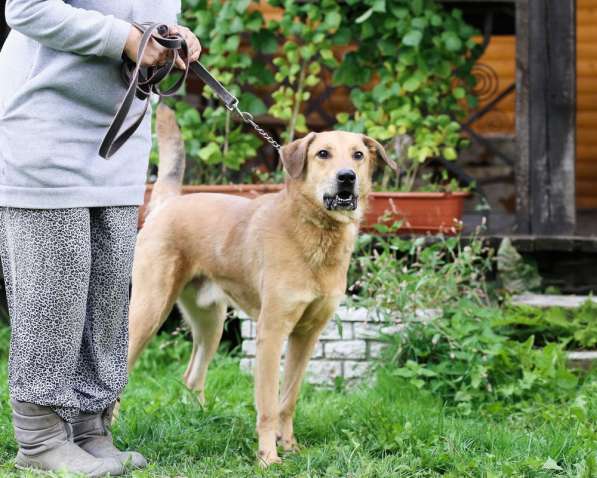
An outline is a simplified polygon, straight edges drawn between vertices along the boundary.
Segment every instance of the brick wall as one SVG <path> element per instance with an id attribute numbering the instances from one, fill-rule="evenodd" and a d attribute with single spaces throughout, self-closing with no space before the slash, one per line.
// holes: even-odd
<path id="1" fill-rule="evenodd" d="M 320 385 L 333 385 L 337 378 L 343 378 L 350 383 L 367 376 L 375 360 L 380 357 L 387 342 L 382 337 L 400 333 L 405 327 L 404 323 L 399 317 L 388 321 L 384 318 L 378 317 L 376 313 L 363 308 L 357 309 L 349 309 L 342 307 L 338 309 L 336 319 L 331 321 L 324 330 L 317 345 L 308 367 L 306 377 L 307 382 Z M 244 371 L 252 372 L 255 363 L 256 343 L 256 328 L 255 323 L 244 315 L 241 315 L 242 357 L 240 366 Z M 421 310 L 417 314 L 418 320 L 425 320 L 433 316 L 434 312 Z"/>

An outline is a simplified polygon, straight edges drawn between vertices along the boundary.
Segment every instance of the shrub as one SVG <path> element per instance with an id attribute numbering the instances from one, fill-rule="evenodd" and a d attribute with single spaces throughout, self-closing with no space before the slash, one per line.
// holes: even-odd
<path id="1" fill-rule="evenodd" d="M 492 284 L 485 279 L 494 267 L 493 253 L 480 239 L 473 237 L 464 247 L 460 237 L 403 239 L 395 236 L 377 237 L 366 235 L 359 239 L 356 256 L 350 270 L 350 303 L 378 310 L 388 322 L 398 320 L 407 326 L 403 333 L 385 337 L 390 345 L 381 365 L 390 374 L 406 380 L 416 387 L 427 389 L 467 414 L 480 405 L 495 412 L 523 407 L 532 402 L 565 400 L 573 397 L 581 377 L 567 368 L 566 349 L 570 347 L 592 348 L 597 344 L 597 306 L 590 302 L 574 312 L 556 308 L 544 310 L 529 307 L 497 305 L 504 299 L 497 296 Z M 422 316 L 416 312 L 422 308 L 434 308 L 436 313 Z"/>
<path id="2" fill-rule="evenodd" d="M 497 307 L 482 307 L 470 300 L 464 299 L 445 308 L 441 316 L 426 323 L 413 323 L 404 335 L 392 338 L 394 345 L 393 359 L 397 366 L 392 373 L 405 378 L 419 388 L 426 387 L 441 396 L 450 403 L 455 404 L 465 412 L 472 411 L 472 405 L 491 402 L 494 412 L 501 407 L 500 403 L 514 403 L 529 400 L 538 400 L 542 397 L 566 396 L 577 387 L 578 379 L 566 366 L 566 357 L 563 344 L 548 343 L 542 347 L 535 347 L 535 338 L 532 334 L 522 341 L 511 338 L 500 326 L 505 312 Z"/>
<path id="3" fill-rule="evenodd" d="M 359 236 L 355 253 L 349 272 L 349 286 L 350 300 L 353 304 L 383 311 L 389 315 L 407 316 L 416 314 L 416 309 L 429 308 L 441 308 L 462 298 L 467 298 L 480 305 L 489 303 L 489 292 L 485 277 L 493 266 L 493 251 L 485 245 L 483 241 L 475 237 L 464 246 L 460 237 L 421 237 L 411 240 L 390 234 L 396 225 L 392 228 L 377 226 L 379 230 L 385 231 L 385 235 L 377 236 L 366 234 Z"/>

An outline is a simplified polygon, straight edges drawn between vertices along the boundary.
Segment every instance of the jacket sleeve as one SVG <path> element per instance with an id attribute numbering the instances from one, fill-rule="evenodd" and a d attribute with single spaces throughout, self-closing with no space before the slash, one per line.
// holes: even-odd
<path id="1" fill-rule="evenodd" d="M 83 55 L 103 56 L 115 59 L 120 59 L 131 27 L 129 23 L 110 15 L 104 15 L 98 12 L 74 7 L 65 3 L 61 0 L 6 0 L 5 13 L 7 24 L 16 31 L 39 42 L 44 45 L 57 50 L 71 52 Z"/>

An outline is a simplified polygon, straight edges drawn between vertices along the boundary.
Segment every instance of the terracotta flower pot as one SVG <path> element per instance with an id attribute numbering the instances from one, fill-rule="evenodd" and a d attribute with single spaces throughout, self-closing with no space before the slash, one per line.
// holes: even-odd
<path id="1" fill-rule="evenodd" d="M 374 192 L 370 196 L 368 209 L 362 226 L 363 230 L 373 230 L 373 226 L 380 223 L 391 225 L 397 221 L 403 222 L 398 233 L 434 233 L 455 234 L 463 227 L 461 222 L 464 205 L 464 199 L 471 194 L 466 192 L 444 193 L 435 193 L 413 192 L 406 193 L 394 192 Z"/>
<path id="2" fill-rule="evenodd" d="M 182 194 L 205 193 L 220 193 L 237 195 L 249 198 L 254 198 L 262 194 L 273 193 L 277 192 L 284 188 L 284 184 L 231 184 L 227 185 L 182 185 Z M 142 227 L 146 209 L 151 197 L 152 188 L 152 184 L 147 184 L 145 192 L 144 203 L 140 208 L 139 219 L 139 228 Z"/>
<path id="3" fill-rule="evenodd" d="M 373 231 L 375 224 L 382 223 L 390 225 L 397 221 L 403 221 L 398 233 L 434 233 L 455 234 L 460 230 L 464 199 L 471 194 L 462 192 L 450 193 L 418 193 L 374 192 L 370 195 L 367 211 L 361 229 L 367 231 Z M 277 192 L 284 188 L 284 184 L 233 184 L 229 185 L 184 185 L 182 191 L 183 195 L 202 192 L 231 194 L 251 198 L 264 194 Z M 145 209 L 151 196 L 152 186 L 147 184 L 145 196 L 145 202 L 141 209 L 139 226 L 141 227 Z"/>

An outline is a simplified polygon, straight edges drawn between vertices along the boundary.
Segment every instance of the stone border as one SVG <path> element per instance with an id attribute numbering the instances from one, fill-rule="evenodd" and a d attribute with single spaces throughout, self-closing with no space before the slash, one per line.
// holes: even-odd
<path id="1" fill-rule="evenodd" d="M 364 308 L 349 309 L 345 307 L 339 307 L 335 318 L 328 323 L 322 334 L 307 368 L 306 381 L 313 384 L 331 386 L 340 378 L 348 382 L 354 382 L 367 376 L 374 362 L 382 355 L 387 343 L 382 336 L 400 334 L 404 329 L 406 324 L 398 317 L 389 321 L 383 319 L 377 314 Z M 244 314 L 238 314 L 241 322 L 242 356 L 240 365 L 242 370 L 252 372 L 255 363 L 256 345 L 256 324 Z M 416 315 L 419 320 L 426 321 L 437 315 L 436 310 L 419 310 Z"/>

